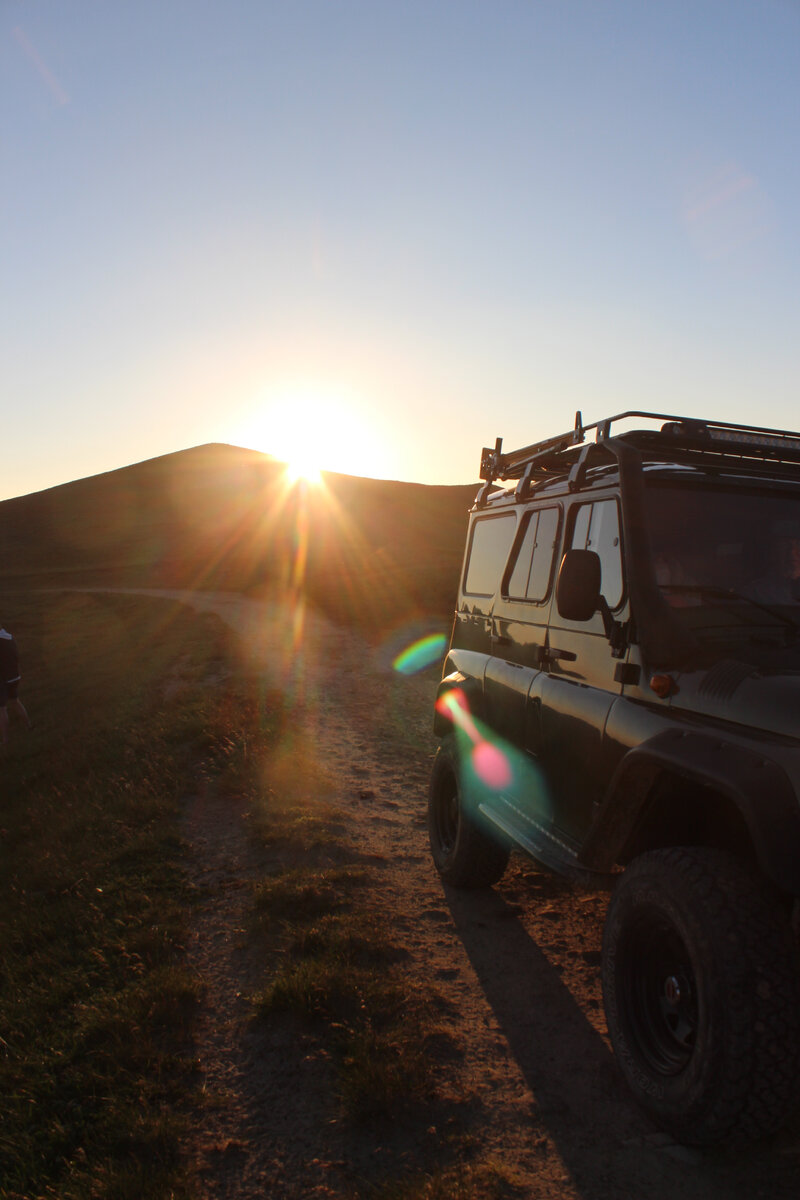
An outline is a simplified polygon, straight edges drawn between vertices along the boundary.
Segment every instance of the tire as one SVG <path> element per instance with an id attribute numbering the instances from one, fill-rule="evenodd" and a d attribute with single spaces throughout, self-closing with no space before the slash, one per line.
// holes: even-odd
<path id="1" fill-rule="evenodd" d="M 428 807 L 428 825 L 431 850 L 436 869 L 447 884 L 461 888 L 477 888 L 491 886 L 501 878 L 507 866 L 510 850 L 479 814 L 468 810 L 459 781 L 458 760 L 452 741 L 448 739 L 439 749 L 435 758 L 430 783 Z"/>
<path id="2" fill-rule="evenodd" d="M 777 1129 L 797 1104 L 800 1033 L 800 974 L 789 920 L 773 893 L 728 853 L 705 848 L 674 848 L 646 853 L 629 865 L 611 899 L 603 939 L 603 994 L 609 1033 L 621 1070 L 641 1107 L 655 1123 L 681 1141 L 699 1146 L 737 1137 L 753 1140 Z"/>

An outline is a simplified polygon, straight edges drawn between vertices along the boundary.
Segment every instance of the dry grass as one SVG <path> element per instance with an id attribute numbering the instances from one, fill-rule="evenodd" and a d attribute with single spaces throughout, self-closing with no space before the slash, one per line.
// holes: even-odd
<path id="1" fill-rule="evenodd" d="M 254 835 L 271 856 L 271 871 L 257 888 L 254 901 L 254 931 L 263 943 L 271 967 L 254 1008 L 262 1020 L 286 1013 L 309 1024 L 323 1040 L 336 1067 L 339 1092 L 344 1113 L 353 1119 L 384 1118 L 425 1103 L 436 1090 L 437 1055 L 429 1053 L 432 1044 L 447 1036 L 442 1029 L 442 1002 L 432 987 L 417 984 L 405 969 L 406 954 L 394 940 L 377 867 L 353 844 L 348 823 L 331 803 L 332 784 L 297 730 L 291 730 L 292 754 L 286 757 L 280 749 L 262 758 L 257 751 L 250 764 Z"/>
<path id="2" fill-rule="evenodd" d="M 12 725 L 10 747 L 0 763 L 0 963 L 0 1196 L 9 1197 L 161 1197 L 178 1177 L 177 1138 L 191 1067 L 190 1030 L 200 985 L 180 965 L 191 898 L 186 890 L 178 825 L 180 803 L 200 761 L 211 771 L 229 736 L 203 682 L 225 659 L 227 639 L 216 618 L 197 618 L 178 606 L 128 597 L 32 594 L 5 597 L 2 620 L 17 634 L 23 657 L 23 695 L 36 727 L 29 734 Z M 164 698 L 178 675 L 186 689 L 179 707 Z"/>
<path id="3" fill-rule="evenodd" d="M 0 1039 L 0 1195 L 5 1200 L 118 1198 L 122 1200 L 180 1200 L 191 1195 L 179 1154 L 183 1120 L 193 1102 L 192 1028 L 203 985 L 181 965 L 194 896 L 186 883 L 184 849 L 178 834 L 182 797 L 202 779 L 217 791 L 243 797 L 253 816 L 252 832 L 272 863 L 254 897 L 252 936 L 265 953 L 266 973 L 255 1007 L 257 1020 L 301 1022 L 327 1052 L 342 1115 L 357 1137 L 376 1120 L 413 1132 L 433 1123 L 443 1062 L 452 1061 L 444 1003 L 432 987 L 419 981 L 392 930 L 379 865 L 359 852 L 347 821 L 335 806 L 335 790 L 280 696 L 265 694 L 257 677 L 223 677 L 230 656 L 227 636 L 214 618 L 194 616 L 178 605 L 133 597 L 57 595 L 6 598 L 2 619 L 18 634 L 23 653 L 24 697 L 37 724 L 30 736 L 15 728 L 13 746 L 0 768 L 3 804 L 0 814 Z M 495 1200 L 516 1195 L 510 1182 L 485 1165 L 471 1166 L 360 1186 L 359 1195 L 410 1200 L 467 1195 Z M 463 1151 L 455 1121 L 443 1152 L 449 1164 Z"/>
<path id="4" fill-rule="evenodd" d="M 254 452 L 221 444 L 182 451 L 0 503 L 0 554 L 6 580 L 24 586 L 130 586 L 236 590 L 255 594 L 281 594 L 296 580 L 298 548 L 304 561 L 303 588 L 308 601 L 340 621 L 378 629 L 423 614 L 449 612 L 455 599 L 454 587 L 462 555 L 467 516 L 476 487 L 435 487 L 326 473 L 324 488 L 288 487 L 282 465 Z"/>

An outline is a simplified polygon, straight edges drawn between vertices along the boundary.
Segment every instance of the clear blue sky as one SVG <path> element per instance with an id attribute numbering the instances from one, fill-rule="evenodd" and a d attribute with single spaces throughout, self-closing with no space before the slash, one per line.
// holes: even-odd
<path id="1" fill-rule="evenodd" d="M 798 427 L 800 232 L 800 4 L 795 0 L 492 0 L 280 0 L 0 0 L 0 353 L 3 463 L 0 496 L 16 495 L 212 440 L 250 445 L 286 459 L 305 445 L 330 469 L 433 483 L 474 481 L 482 444 L 519 445 L 570 427 L 577 407 L 588 421 L 632 407 Z"/>

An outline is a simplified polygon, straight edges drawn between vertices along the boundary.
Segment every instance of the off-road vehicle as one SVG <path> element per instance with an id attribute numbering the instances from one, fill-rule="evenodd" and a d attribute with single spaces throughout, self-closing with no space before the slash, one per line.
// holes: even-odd
<path id="1" fill-rule="evenodd" d="M 482 453 L 481 488 L 471 512 L 453 632 L 436 703 L 435 728 L 441 739 L 429 790 L 429 833 L 435 865 L 446 883 L 458 887 L 489 886 L 501 878 L 511 850 L 522 850 L 549 869 L 611 892 L 603 939 L 602 984 L 609 1033 L 622 1071 L 644 1111 L 677 1139 L 698 1144 L 771 1132 L 794 1109 L 800 1075 L 800 974 L 796 933 L 800 875 L 800 433 L 646 413 L 624 413 L 584 427 L 580 413 L 569 433 L 506 454 L 498 443 Z"/>

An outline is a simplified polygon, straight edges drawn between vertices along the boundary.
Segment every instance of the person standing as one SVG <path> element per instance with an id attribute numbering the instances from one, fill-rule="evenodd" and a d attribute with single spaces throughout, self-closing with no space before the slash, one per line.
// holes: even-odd
<path id="1" fill-rule="evenodd" d="M 30 728 L 30 722 L 26 709 L 17 695 L 20 681 L 19 658 L 15 638 L 4 628 L 0 626 L 0 745 L 7 744 L 9 723 L 8 709 L 9 703 Z"/>

